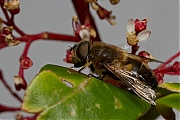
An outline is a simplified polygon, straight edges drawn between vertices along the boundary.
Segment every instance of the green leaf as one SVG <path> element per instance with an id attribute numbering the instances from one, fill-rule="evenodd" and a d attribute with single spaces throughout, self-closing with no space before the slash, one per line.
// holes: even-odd
<path id="1" fill-rule="evenodd" d="M 87 76 L 83 74 L 68 68 L 63 67 L 54 65 L 46 65 L 41 69 L 39 74 L 35 77 L 28 87 L 26 91 L 24 96 L 24 100 L 22 106 L 22 110 L 27 112 L 34 113 L 40 113 L 37 118 L 39 120 L 49 119 L 53 120 L 60 119 L 117 119 L 121 120 L 132 119 L 137 119 L 148 111 L 150 107 L 150 104 L 146 102 L 132 92 L 121 89 L 97 79 L 92 77 Z M 64 84 L 68 82 L 69 85 Z"/>
<path id="2" fill-rule="evenodd" d="M 145 114 L 139 119 L 137 120 L 154 120 L 161 114 L 157 111 L 156 106 L 151 106 L 151 107 L 147 113 Z"/>
<path id="3" fill-rule="evenodd" d="M 160 103 L 159 102 L 156 106 L 157 111 L 167 120 L 175 120 L 175 114 L 172 108 L 168 107 L 167 106 Z"/>
<path id="4" fill-rule="evenodd" d="M 175 108 L 179 110 L 180 110 L 180 93 L 174 93 L 169 95 L 168 95 L 160 98 L 156 100 L 157 105 L 158 104 L 161 104 L 167 106 L 171 108 Z"/>
<path id="5" fill-rule="evenodd" d="M 180 83 L 162 83 L 164 84 L 160 84 L 159 87 L 168 89 L 169 90 L 173 92 L 180 92 Z"/>
<path id="6" fill-rule="evenodd" d="M 155 90 L 156 94 L 156 100 L 160 98 L 171 94 L 176 93 L 176 92 L 171 91 L 165 88 L 159 87 Z"/>

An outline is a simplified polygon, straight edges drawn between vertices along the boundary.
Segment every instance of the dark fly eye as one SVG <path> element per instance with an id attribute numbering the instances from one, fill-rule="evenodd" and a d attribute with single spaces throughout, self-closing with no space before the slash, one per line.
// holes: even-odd
<path id="1" fill-rule="evenodd" d="M 90 47 L 90 45 L 89 41 L 83 41 L 73 47 L 74 54 L 72 58 L 74 63 L 74 67 L 80 67 L 84 65 L 85 65 L 86 61 L 87 63 L 86 59 L 88 55 Z"/>
<path id="2" fill-rule="evenodd" d="M 76 50 L 76 55 L 78 58 L 82 60 L 86 59 L 87 56 L 89 51 L 89 42 L 88 41 L 85 41 L 81 42 L 78 46 Z"/>

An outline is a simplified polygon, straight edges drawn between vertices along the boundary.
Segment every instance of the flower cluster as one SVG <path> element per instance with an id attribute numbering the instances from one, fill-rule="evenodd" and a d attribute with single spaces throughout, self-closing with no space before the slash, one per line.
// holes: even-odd
<path id="1" fill-rule="evenodd" d="M 19 8 L 20 2 L 19 0 L 10 0 L 12 1 L 6 0 L 4 3 L 4 4 L 3 8 L 7 10 L 12 14 L 18 14 L 20 11 L 20 6 Z"/>
<path id="2" fill-rule="evenodd" d="M 98 4 L 96 0 L 87 0 L 90 4 L 92 8 L 96 11 L 98 16 L 99 16 L 100 19 L 104 19 L 108 21 L 111 25 L 116 25 L 116 22 L 112 21 L 115 20 L 115 16 L 112 15 L 112 11 L 109 11 L 104 8 Z M 119 1 L 120 0 L 110 0 L 111 4 L 117 4 Z"/>
<path id="3" fill-rule="evenodd" d="M 12 36 L 13 26 L 3 27 L 3 21 L 0 17 L 0 42 L 2 47 L 3 45 L 6 46 L 6 45 L 11 46 L 15 46 L 19 44 L 21 42 L 16 40 L 15 41 L 13 34 Z"/>
<path id="4" fill-rule="evenodd" d="M 132 45 L 132 54 L 136 54 L 139 48 L 138 43 L 142 41 L 146 41 L 149 37 L 151 33 L 151 31 L 147 30 L 147 23 L 149 20 L 150 19 L 145 19 L 141 20 L 137 19 L 134 21 L 133 19 L 129 19 L 127 23 L 127 35 L 126 33 L 127 42 L 131 47 Z M 164 74 L 179 75 L 180 75 L 180 62 L 176 61 L 172 64 L 174 65 L 169 65 L 173 60 L 179 56 L 180 56 L 180 52 L 179 52 L 175 55 L 165 62 L 163 63 L 161 61 L 155 60 L 155 57 L 151 54 L 146 51 L 140 51 L 138 54 L 138 56 L 141 56 L 144 61 L 145 62 L 147 63 L 152 61 L 154 62 L 158 62 L 162 63 L 158 68 L 157 68 L 153 70 L 157 79 L 159 84 L 163 83 Z M 149 58 L 147 59 L 143 59 L 143 57 L 145 58 Z"/>
<path id="5" fill-rule="evenodd" d="M 128 20 L 127 25 L 127 32 L 126 34 L 127 42 L 131 47 L 132 45 L 132 54 L 136 54 L 136 52 L 137 52 L 139 48 L 138 43 L 142 41 L 146 41 L 149 37 L 151 33 L 152 32 L 146 29 L 147 25 L 147 22 L 150 20 L 147 18 L 142 20 L 136 19 L 137 20 L 130 19 Z M 155 59 L 153 55 L 152 55 L 146 51 L 142 51 L 140 52 L 139 52 L 138 56 L 139 56 L 151 59 Z M 145 62 L 150 62 L 148 61 L 147 61 Z"/>
<path id="6" fill-rule="evenodd" d="M 85 20 L 84 25 L 81 25 L 78 21 L 78 17 L 77 16 L 73 16 L 72 19 L 72 23 L 73 31 L 75 35 L 76 36 L 81 40 L 85 40 L 89 41 L 90 39 L 90 37 L 94 37 L 95 39 L 96 35 L 96 32 L 92 26 L 91 25 L 88 18 Z"/>
<path id="7" fill-rule="evenodd" d="M 180 75 L 180 63 L 179 61 L 175 61 L 173 64 L 169 64 L 175 59 L 180 56 L 180 52 L 179 52 L 173 56 L 166 61 L 158 67 L 157 68 L 153 70 L 155 74 L 157 79 L 158 79 L 159 84 L 162 83 L 163 83 L 164 79 L 163 80 L 164 74 L 173 75 Z"/>
<path id="8" fill-rule="evenodd" d="M 146 31 L 146 27 L 148 19 L 145 19 L 140 21 L 137 19 L 134 21 L 133 19 L 129 19 L 131 20 L 128 20 L 127 25 L 127 35 L 126 33 L 127 43 L 132 46 L 139 44 L 137 43 L 141 41 L 146 41 L 149 37 L 151 33 L 151 31 L 147 30 Z"/>

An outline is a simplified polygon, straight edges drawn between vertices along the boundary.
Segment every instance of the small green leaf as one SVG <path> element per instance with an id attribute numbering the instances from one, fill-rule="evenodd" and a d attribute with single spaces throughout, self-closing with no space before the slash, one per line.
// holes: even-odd
<path id="1" fill-rule="evenodd" d="M 171 91 L 165 88 L 159 87 L 155 90 L 156 94 L 156 99 L 158 99 L 165 96 L 175 93 L 177 93 L 172 91 Z"/>
<path id="2" fill-rule="evenodd" d="M 150 107 L 150 104 L 146 102 L 132 92 L 121 89 L 97 79 L 92 77 L 87 76 L 83 74 L 68 68 L 63 67 L 54 65 L 46 65 L 41 69 L 39 74 L 35 77 L 28 87 L 26 91 L 24 96 L 24 100 L 22 106 L 22 110 L 32 113 L 40 113 L 37 119 L 40 120 L 49 119 L 53 120 L 60 119 L 117 119 L 122 120 L 133 119 L 137 119 L 148 111 Z M 66 85 L 65 80 L 70 85 Z"/>
<path id="3" fill-rule="evenodd" d="M 161 115 L 167 120 L 175 120 L 175 114 L 172 108 L 168 107 L 167 106 L 160 103 L 159 102 L 156 106 L 156 108 Z"/>
<path id="4" fill-rule="evenodd" d="M 175 108 L 179 110 L 180 110 L 180 93 L 174 93 L 169 95 L 168 95 L 160 98 L 156 100 L 157 105 L 158 104 L 161 104 L 167 106 L 171 108 Z"/>
<path id="5" fill-rule="evenodd" d="M 139 119 L 137 120 L 154 120 L 161 114 L 157 111 L 156 106 L 151 106 L 151 107 L 148 112 Z"/>
<path id="6" fill-rule="evenodd" d="M 180 92 L 180 83 L 165 83 L 161 84 L 157 87 L 165 88 L 171 91 L 176 92 Z"/>

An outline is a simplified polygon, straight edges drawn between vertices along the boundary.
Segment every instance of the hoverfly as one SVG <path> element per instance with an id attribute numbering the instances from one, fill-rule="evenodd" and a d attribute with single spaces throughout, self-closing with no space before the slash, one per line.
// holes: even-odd
<path id="1" fill-rule="evenodd" d="M 94 42 L 86 41 L 82 41 L 79 43 L 74 45 L 71 49 L 73 52 L 72 58 L 74 65 L 74 67 L 81 67 L 80 71 L 87 67 L 89 67 L 92 73 L 96 75 L 97 75 L 97 77 L 103 80 L 105 78 L 110 76 L 110 77 L 123 81 L 126 85 L 126 86 L 132 90 L 139 96 L 146 101 L 153 105 L 156 105 L 155 101 L 156 97 L 154 89 L 155 91 L 156 87 L 157 89 L 158 83 L 154 74 L 146 62 L 143 61 L 143 59 L 147 59 L 151 61 L 153 61 L 160 62 L 160 61 L 152 59 L 150 59 L 138 56 L 126 52 L 122 49 L 121 48 L 114 45 L 109 44 L 101 42 Z"/>

